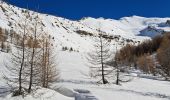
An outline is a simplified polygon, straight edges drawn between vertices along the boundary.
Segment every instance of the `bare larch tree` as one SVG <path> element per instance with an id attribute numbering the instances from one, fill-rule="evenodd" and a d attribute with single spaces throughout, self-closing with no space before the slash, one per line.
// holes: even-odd
<path id="1" fill-rule="evenodd" d="M 92 51 L 88 53 L 87 57 L 86 57 L 89 63 L 88 66 L 89 64 L 90 68 L 91 73 L 90 73 L 92 77 L 100 77 L 102 82 L 102 84 L 106 84 L 108 83 L 108 79 L 107 81 L 106 77 L 111 71 L 110 65 L 109 67 L 107 64 L 107 63 L 110 59 L 111 54 L 110 51 L 110 42 L 105 38 L 104 37 L 104 33 L 99 30 L 99 33 L 97 37 L 93 37 L 95 38 L 94 41 L 93 50 L 90 50 Z"/>
<path id="2" fill-rule="evenodd" d="M 27 60 L 26 62 L 27 53 L 29 52 L 27 52 L 25 44 L 27 32 L 27 26 L 28 22 L 26 18 L 27 14 L 28 13 L 24 13 L 25 17 L 24 19 L 20 19 L 23 20 L 20 22 L 23 22 L 21 27 L 22 31 L 21 30 L 18 34 L 20 37 L 20 39 L 18 39 L 19 43 L 15 43 L 13 44 L 15 48 L 12 52 L 11 61 L 9 62 L 13 63 L 11 65 L 5 64 L 6 68 L 10 71 L 10 75 L 12 76 L 4 75 L 4 77 L 7 81 L 9 84 L 7 85 L 12 85 L 10 86 L 15 87 L 17 86 L 12 86 L 13 85 L 15 84 L 19 86 L 16 88 L 18 89 L 14 90 L 14 94 L 13 94 L 14 96 L 21 95 L 22 95 L 23 91 L 22 92 L 23 85 L 22 85 L 24 82 L 25 76 L 23 75 L 23 71 L 24 67 L 28 66 L 27 65 Z"/>

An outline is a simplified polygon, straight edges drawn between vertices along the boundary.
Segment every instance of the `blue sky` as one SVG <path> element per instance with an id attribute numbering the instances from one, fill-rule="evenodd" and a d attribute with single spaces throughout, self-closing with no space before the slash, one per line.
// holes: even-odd
<path id="1" fill-rule="evenodd" d="M 30 10 L 36 10 L 39 4 L 39 12 L 50 14 L 57 16 L 65 17 L 66 18 L 75 20 L 80 19 L 83 17 L 96 17 L 94 18 L 102 17 L 107 18 L 118 19 L 122 17 L 136 15 L 146 17 L 170 17 L 170 0 L 8 0 L 8 2 L 14 5 L 24 8 L 26 8 L 27 4 L 28 4 Z"/>

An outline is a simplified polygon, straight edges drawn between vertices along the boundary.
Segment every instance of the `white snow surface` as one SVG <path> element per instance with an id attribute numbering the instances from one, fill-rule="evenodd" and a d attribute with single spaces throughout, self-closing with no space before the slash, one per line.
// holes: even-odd
<path id="1" fill-rule="evenodd" d="M 49 89 L 39 88 L 41 89 L 39 89 L 30 95 L 27 95 L 23 98 L 22 96 L 12 97 L 11 99 L 11 95 L 9 95 L 1 100 L 74 100 L 74 98 L 68 97 L 65 96 L 53 90 Z"/>
<path id="2" fill-rule="evenodd" d="M 170 100 L 170 82 L 150 79 L 146 78 L 141 78 L 136 75 L 131 74 L 132 81 L 126 83 L 122 83 L 120 87 L 113 84 L 101 85 L 95 84 L 99 79 L 94 79 L 89 76 L 89 69 L 87 65 L 87 61 L 85 59 L 85 54 L 92 49 L 93 39 L 95 37 L 89 36 L 79 35 L 76 31 L 80 30 L 88 32 L 94 35 L 98 34 L 97 30 L 99 29 L 109 35 L 114 36 L 120 36 L 120 40 L 111 40 L 111 49 L 115 50 L 117 44 L 118 48 L 119 48 L 128 43 L 130 43 L 125 40 L 129 39 L 133 40 L 132 44 L 137 43 L 146 39 L 150 39 L 150 34 L 161 34 L 154 31 L 154 33 L 150 33 L 153 31 L 146 31 L 148 26 L 153 26 L 157 29 L 160 29 L 166 31 L 170 31 L 170 27 L 165 25 L 164 25 L 170 18 L 148 18 L 136 16 L 129 17 L 125 17 L 118 20 L 111 19 L 97 18 L 97 19 L 89 17 L 84 18 L 78 21 L 74 21 L 67 19 L 50 15 L 44 14 L 39 14 L 39 20 L 42 24 L 43 30 L 41 32 L 47 33 L 53 36 L 55 41 L 54 46 L 55 44 L 56 48 L 58 67 L 61 77 L 60 82 L 56 82 L 51 88 L 53 89 L 47 89 L 41 88 L 29 95 L 24 98 L 20 97 L 13 97 L 9 94 L 4 97 L 0 95 L 0 100 L 74 100 L 74 98 L 67 95 L 74 95 L 76 89 L 82 89 L 90 91 L 92 95 L 96 97 L 99 100 Z M 19 24 L 23 25 L 22 24 L 24 18 L 24 14 L 22 12 L 23 8 L 19 8 L 2 2 L 0 0 L 0 27 L 5 28 L 3 29 L 13 30 L 18 33 L 23 32 Z M 7 73 L 4 65 L 4 61 L 7 61 L 9 54 L 0 52 L 0 81 L 0 89 L 5 83 L 2 78 L 3 73 Z M 70 48 L 72 47 L 76 52 L 62 51 L 61 52 L 61 48 L 66 46 Z M 28 26 L 32 28 L 34 23 L 28 19 L 29 23 Z M 32 11 L 28 11 L 31 16 L 36 16 L 36 13 Z M 61 94 L 57 92 L 59 88 L 63 90 Z M 143 30 L 145 30 L 145 33 L 139 33 Z"/>
<path id="3" fill-rule="evenodd" d="M 123 83 L 119 86 L 113 84 L 103 85 L 97 85 L 95 82 L 98 80 L 88 77 L 88 67 L 83 64 L 84 60 L 85 59 L 81 58 L 82 54 L 76 53 L 61 52 L 59 58 L 65 59 L 66 62 L 64 62 L 64 61 L 59 64 L 59 68 L 61 69 L 61 74 L 63 81 L 55 84 L 55 86 L 60 87 L 64 87 L 70 89 L 70 90 L 79 89 L 89 90 L 97 99 L 102 100 L 137 100 L 135 99 L 142 100 L 169 100 L 170 98 L 170 82 L 157 80 L 150 79 L 146 77 L 147 78 L 141 78 L 134 75 L 131 76 L 132 80 L 133 81 Z M 74 62 L 72 63 L 70 65 L 70 62 Z M 72 56 L 71 57 L 71 58 L 68 57 Z M 67 64 L 68 62 L 68 66 Z"/>

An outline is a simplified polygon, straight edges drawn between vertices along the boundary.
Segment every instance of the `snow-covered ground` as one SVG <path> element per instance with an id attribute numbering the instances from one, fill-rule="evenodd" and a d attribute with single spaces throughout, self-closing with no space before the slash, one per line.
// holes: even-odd
<path id="1" fill-rule="evenodd" d="M 50 89 L 41 88 L 36 91 L 30 95 L 28 95 L 24 98 L 20 97 L 11 98 L 11 96 L 9 93 L 6 97 L 0 95 L 0 100 L 54 100 L 74 100 L 74 96 L 78 94 L 75 90 L 80 89 L 86 90 L 90 91 L 90 95 L 92 95 L 99 100 L 153 100 L 170 100 L 170 82 L 150 79 L 146 77 L 147 78 L 141 78 L 136 75 L 132 74 L 129 76 L 132 80 L 129 82 L 123 83 L 119 86 L 112 84 L 102 85 L 96 84 L 97 79 L 89 78 L 89 70 L 86 59 L 85 60 L 86 53 L 92 49 L 93 40 L 94 36 L 84 35 L 80 35 L 77 31 L 81 30 L 94 35 L 96 35 L 99 28 L 104 32 L 109 35 L 119 37 L 119 39 L 115 39 L 111 40 L 111 49 L 114 51 L 117 45 L 119 48 L 128 43 L 136 44 L 143 40 L 148 39 L 151 34 L 157 35 L 161 33 L 158 30 L 170 31 L 169 23 L 166 23 L 170 18 L 146 18 L 137 16 L 127 17 L 122 18 L 118 20 L 98 18 L 98 19 L 88 17 L 77 21 L 72 21 L 64 18 L 43 14 L 39 14 L 39 20 L 43 29 L 41 32 L 47 33 L 53 36 L 55 41 L 54 45 L 58 47 L 56 50 L 58 67 L 61 77 L 60 82 L 56 82 Z M 23 14 L 22 9 L 2 2 L 0 0 L 0 27 L 5 28 L 3 29 L 13 30 L 18 33 L 22 32 L 21 25 L 19 25 L 24 18 Z M 4 53 L 0 51 L 0 93 L 3 92 L 2 89 L 5 84 L 2 78 L 3 74 L 1 73 L 7 73 L 5 69 L 4 62 L 8 60 L 9 54 Z M 72 47 L 75 52 L 61 51 L 61 47 L 66 47 L 70 48 Z M 33 16 L 37 14 L 35 12 L 29 11 L 29 14 Z M 29 20 L 29 27 L 33 27 L 33 22 Z M 132 42 L 128 42 L 128 39 L 132 40 Z M 152 25 L 152 28 L 147 27 Z"/>
<path id="2" fill-rule="evenodd" d="M 99 100 L 134 100 L 169 100 L 170 98 L 170 93 L 169 89 L 170 83 L 168 82 L 159 81 L 155 80 L 139 78 L 135 78 L 130 82 L 126 83 L 122 83 L 122 85 L 121 86 L 111 85 L 100 85 L 84 84 L 68 83 L 64 83 L 58 84 L 64 87 L 70 88 L 71 89 L 83 89 L 91 91 L 92 94 Z"/>
<path id="3" fill-rule="evenodd" d="M 74 100 L 74 98 L 68 97 L 65 96 L 55 91 L 50 89 L 45 89 L 41 88 L 39 89 L 30 95 L 26 95 L 24 98 L 21 96 L 15 97 L 11 97 L 10 93 L 7 97 L 1 99 L 0 97 L 0 100 Z"/>
<path id="4" fill-rule="evenodd" d="M 169 100 L 170 98 L 170 82 L 165 81 L 155 80 L 144 78 L 140 78 L 134 75 L 130 77 L 134 78 L 130 82 L 122 83 L 121 82 L 121 86 L 118 86 L 113 84 L 103 85 L 99 85 L 94 82 L 97 80 L 91 78 L 87 76 L 88 72 L 88 67 L 84 65 L 84 59 L 81 57 L 82 55 L 78 53 L 61 52 L 59 58 L 60 58 L 64 61 L 62 62 L 60 62 L 59 67 L 61 70 L 61 78 L 64 80 L 61 82 L 56 84 L 55 86 L 60 88 L 64 87 L 70 89 L 70 90 L 79 89 L 83 89 L 91 91 L 91 92 L 94 96 L 100 100 L 138 100 Z"/>
<path id="5" fill-rule="evenodd" d="M 10 94 L 5 97 L 0 97 L 0 100 L 23 100 L 21 99 L 28 100 L 74 100 L 74 98 L 75 94 L 79 94 L 74 90 L 78 89 L 82 90 L 81 89 L 90 91 L 90 94 L 99 100 L 137 100 L 135 99 L 142 100 L 169 100 L 170 98 L 170 82 L 165 81 L 155 80 L 147 78 L 140 78 L 133 74 L 130 77 L 133 79 L 129 82 L 121 83 L 120 87 L 114 84 L 100 85 L 102 84 L 96 84 L 96 79 L 91 78 L 88 76 L 89 68 L 86 66 L 84 57 L 81 57 L 85 54 L 81 53 L 64 51 L 60 51 L 58 54 L 58 61 L 60 62 L 58 65 L 59 70 L 60 68 L 61 81 L 56 83 L 51 87 L 53 90 L 49 89 L 45 89 L 41 88 L 36 91 L 30 95 L 27 95 L 25 98 L 19 97 L 10 98 Z M 1 81 L 1 86 L 6 83 Z M 56 92 L 59 91 L 60 93 Z M 2 52 L 1 55 L 3 54 Z"/>

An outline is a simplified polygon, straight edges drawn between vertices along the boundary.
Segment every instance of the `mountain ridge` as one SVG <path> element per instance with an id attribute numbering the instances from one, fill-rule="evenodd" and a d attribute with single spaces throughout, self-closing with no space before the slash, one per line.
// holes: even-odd
<path id="1" fill-rule="evenodd" d="M 138 41 L 142 41 L 150 38 L 150 30 L 149 33 L 147 27 L 150 26 L 154 26 L 156 30 L 158 29 L 158 30 L 162 29 L 163 30 L 170 31 L 169 26 L 167 27 L 159 27 L 159 24 L 163 23 L 163 24 L 167 22 L 170 18 L 147 18 L 138 16 L 126 17 L 120 18 L 119 20 L 111 19 L 98 18 L 86 17 L 83 19 L 75 21 L 60 17 L 56 17 L 56 16 L 39 13 L 38 14 L 40 27 L 42 27 L 41 32 L 47 33 L 51 35 L 55 38 L 57 46 L 58 45 L 60 45 L 60 47 L 67 46 L 70 48 L 72 47 L 77 51 L 85 51 L 90 50 L 84 47 L 91 47 L 91 44 L 93 44 L 92 39 L 93 37 L 85 35 L 80 34 L 77 32 L 83 32 L 90 33 L 94 35 L 98 35 L 98 29 L 99 29 L 104 33 L 108 35 L 115 36 L 120 36 L 120 42 L 119 40 L 117 44 L 119 44 L 123 41 L 122 45 L 125 45 L 126 43 L 124 40 L 129 39 L 130 39 L 137 43 Z M 25 18 L 24 11 L 25 9 L 17 7 L 14 6 L 1 1 L 0 10 L 0 27 L 6 29 L 10 30 L 14 30 L 17 34 L 22 32 L 21 27 L 22 26 L 22 22 Z M 26 20 L 30 23 L 29 24 L 30 29 L 32 28 L 34 22 L 33 22 L 31 17 L 35 17 L 37 14 L 36 12 L 28 10 L 28 14 L 30 18 Z M 154 36 L 161 33 L 156 33 L 157 31 L 153 31 L 155 35 Z M 115 40 L 112 40 L 112 45 L 114 44 Z M 145 28 L 145 31 L 141 31 L 144 30 Z M 145 33 L 140 33 L 143 32 Z"/>

